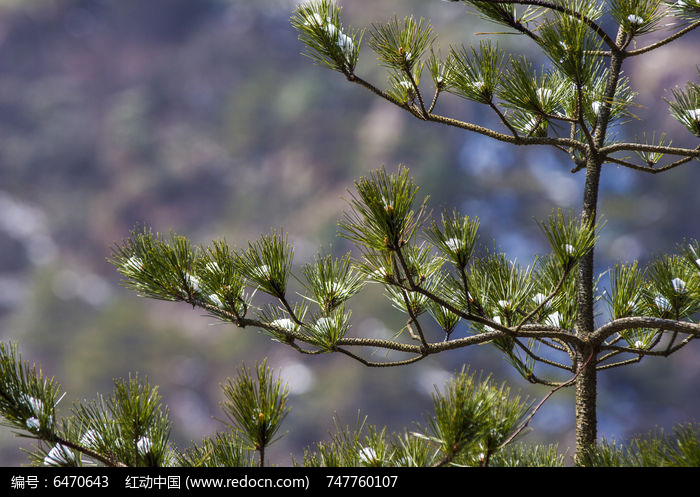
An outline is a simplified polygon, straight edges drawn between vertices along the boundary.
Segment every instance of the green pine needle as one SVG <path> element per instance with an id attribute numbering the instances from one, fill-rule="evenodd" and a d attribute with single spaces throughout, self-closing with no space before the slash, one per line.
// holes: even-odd
<path id="1" fill-rule="evenodd" d="M 372 172 L 369 177 L 364 177 L 356 182 L 357 196 L 353 195 L 349 203 L 354 211 L 345 214 L 345 219 L 339 223 L 344 237 L 370 250 L 382 251 L 386 250 L 395 251 L 407 244 L 413 237 L 423 214 L 427 197 L 416 214 L 413 204 L 418 188 L 413 182 L 406 167 L 400 164 L 397 173 L 388 175 L 383 167 L 379 170 Z"/>
<path id="2" fill-rule="evenodd" d="M 236 433 L 224 432 L 222 433 L 217 433 L 212 437 L 203 438 L 201 445 L 194 445 L 177 456 L 177 465 L 183 467 L 251 467 L 255 466 L 254 457 L 254 453 L 245 447 L 245 444 Z"/>
<path id="3" fill-rule="evenodd" d="M 645 438 L 634 438 L 625 445 L 620 445 L 613 441 L 603 440 L 584 453 L 577 463 L 581 466 L 599 467 L 700 467 L 700 425 L 696 424 L 677 425 L 673 431 L 673 435 L 665 435 L 662 429 L 651 433 Z"/>
<path id="4" fill-rule="evenodd" d="M 342 24 L 340 18 L 342 9 L 332 0 L 315 0 L 298 6 L 291 18 L 291 23 L 298 33 L 299 40 L 306 46 L 306 55 L 319 64 L 342 73 L 348 76 L 352 74 L 358 61 L 361 41 L 363 35 L 362 31 L 347 31 Z"/>
<path id="5" fill-rule="evenodd" d="M 529 404 L 521 399 L 519 395 L 512 395 L 509 388 L 503 384 L 499 386 L 494 384 L 490 376 L 482 379 L 464 369 L 445 387 L 444 393 L 437 391 L 433 396 L 435 414 L 427 420 L 428 438 L 438 441 L 445 462 L 451 462 L 461 455 L 467 459 L 482 460 L 499 450 L 501 446 L 515 431 L 529 409 Z"/>
<path id="6" fill-rule="evenodd" d="M 29 434 L 33 437 L 44 437 L 52 433 L 56 422 L 55 407 L 59 400 L 59 386 L 53 378 L 47 378 L 35 365 L 31 366 L 27 363 L 23 362 L 15 344 L 0 343 L 0 415 L 3 424 Z"/>
<path id="7" fill-rule="evenodd" d="M 387 67 L 396 71 L 411 74 L 423 56 L 426 50 L 433 42 L 435 38 L 431 27 L 424 19 L 416 20 L 412 15 L 399 22 L 397 16 L 385 24 L 373 25 L 368 43 L 371 48 L 376 52 L 381 63 Z"/>
<path id="8" fill-rule="evenodd" d="M 268 446 L 278 439 L 278 434 L 282 422 L 289 412 L 287 401 L 289 393 L 288 387 L 282 383 L 279 377 L 275 377 L 265 361 L 261 364 L 256 364 L 254 371 L 250 371 L 245 365 L 240 366 L 236 379 L 229 379 L 223 388 L 225 399 L 222 404 L 225 414 L 237 429 L 243 439 L 247 443 L 249 448 L 262 453 Z"/>
<path id="9" fill-rule="evenodd" d="M 364 284 L 363 277 L 351 264 L 350 253 L 339 259 L 334 258 L 330 255 L 317 255 L 312 264 L 307 264 L 303 269 L 306 289 L 312 294 L 311 300 L 316 303 L 324 314 L 328 314 L 359 292 Z"/>
<path id="10" fill-rule="evenodd" d="M 602 42 L 598 36 L 590 29 L 589 25 L 574 17 L 556 12 L 553 18 L 542 22 L 539 29 L 539 44 L 556 69 L 560 71 L 574 84 L 581 88 L 592 85 L 592 81 L 598 70 L 599 59 L 596 53 L 600 50 Z"/>
<path id="11" fill-rule="evenodd" d="M 646 307 L 648 314 L 657 317 L 675 319 L 680 319 L 692 316 L 700 310 L 700 301 L 698 294 L 700 285 L 696 268 L 689 264 L 687 259 L 679 255 L 666 255 L 655 259 L 647 269 L 648 283 L 644 293 Z"/>
<path id="12" fill-rule="evenodd" d="M 564 268 L 569 268 L 584 256 L 592 250 L 597 240 L 596 226 L 584 223 L 571 213 L 565 214 L 560 210 L 556 210 L 545 222 L 537 223 L 545 234 L 556 257 Z"/>
<path id="13" fill-rule="evenodd" d="M 660 0 L 610 0 L 610 15 L 618 22 L 625 32 L 631 35 L 639 35 L 655 31 L 659 28 L 659 24 L 666 14 L 666 8 L 661 8 L 665 4 Z"/>
<path id="14" fill-rule="evenodd" d="M 459 50 L 451 49 L 450 55 L 445 63 L 446 78 L 444 78 L 445 90 L 466 99 L 485 104 L 491 103 L 502 82 L 504 59 L 504 53 L 496 46 L 492 46 L 490 42 L 481 42 L 478 51 L 471 47 L 471 54 L 463 47 Z"/>
<path id="15" fill-rule="evenodd" d="M 684 89 L 674 88 L 671 91 L 673 95 L 673 100 L 666 100 L 670 108 L 671 115 L 689 131 L 700 138 L 700 85 L 689 81 Z"/>
<path id="16" fill-rule="evenodd" d="M 264 292 L 278 298 L 284 298 L 291 269 L 293 254 L 293 247 L 287 242 L 287 236 L 273 230 L 270 235 L 263 235 L 256 241 L 248 243 L 248 249 L 238 253 L 235 262 L 236 269 L 247 279 L 250 284 L 255 286 Z"/>

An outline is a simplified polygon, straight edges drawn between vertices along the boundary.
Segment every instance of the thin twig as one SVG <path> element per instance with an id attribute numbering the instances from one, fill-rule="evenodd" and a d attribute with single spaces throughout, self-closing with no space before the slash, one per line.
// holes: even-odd
<path id="1" fill-rule="evenodd" d="M 340 347 L 337 347 L 332 350 L 348 356 L 364 365 L 368 367 L 393 367 L 402 366 L 414 363 L 424 359 L 428 355 L 422 353 L 412 358 L 400 361 L 380 362 L 368 361 L 360 356 Z"/>
<path id="2" fill-rule="evenodd" d="M 597 34 L 611 49 L 613 51 L 618 52 L 619 49 L 615 41 L 611 39 L 601 27 L 592 20 L 576 11 L 559 4 L 555 4 L 542 0 L 477 0 L 485 3 L 529 5 L 542 7 L 569 15 L 580 20 L 589 26 L 591 30 Z"/>
<path id="3" fill-rule="evenodd" d="M 572 378 L 566 382 L 559 385 L 553 389 L 541 400 L 521 426 L 504 442 L 496 449 L 499 450 L 503 448 L 513 441 L 527 426 L 537 412 L 548 399 L 557 391 L 574 383 L 578 377 L 587 366 L 593 357 L 595 352 L 591 352 L 591 353 L 585 362 Z"/>
<path id="4" fill-rule="evenodd" d="M 490 100 L 489 105 L 496 113 L 504 124 L 511 132 L 515 138 L 519 138 L 519 136 L 517 132 L 507 120 L 504 115 L 492 101 L 491 102 Z"/>
<path id="5" fill-rule="evenodd" d="M 404 288 L 403 287 L 399 287 L 408 313 L 412 321 L 415 325 L 423 347 L 427 349 L 428 345 L 420 324 L 414 312 L 411 304 Z M 410 271 L 403 256 L 400 247 L 395 251 L 401 263 L 405 276 L 408 281 L 410 286 L 414 287 L 415 285 L 411 276 Z M 395 256 L 393 259 L 394 268 L 398 276 L 399 273 L 399 269 L 396 262 Z"/>
<path id="6" fill-rule="evenodd" d="M 298 318 L 291 307 L 286 298 L 283 294 L 282 296 L 278 298 L 283 305 L 290 316 L 295 323 L 299 325 L 303 325 L 304 323 L 300 320 Z"/>
<path id="7" fill-rule="evenodd" d="M 426 120 L 478 133 L 500 141 L 520 145 L 544 145 L 568 147 L 585 152 L 587 145 L 579 141 L 566 138 L 540 137 L 531 137 L 527 138 L 522 136 L 517 137 L 510 135 L 498 132 L 488 128 L 441 115 L 430 113 Z M 387 95 L 384 97 L 396 105 L 408 111 L 413 115 L 423 120 L 422 116 L 408 106 L 400 103 Z M 380 97 L 384 92 L 379 93 Z"/>
<path id="8" fill-rule="evenodd" d="M 591 151 L 594 151 L 596 148 L 593 138 L 585 124 L 583 112 L 583 103 L 582 88 L 578 83 L 576 87 L 577 91 L 577 101 L 578 115 L 577 117 L 579 126 L 584 134 L 589 145 Z M 605 105 L 610 105 L 604 103 L 602 111 L 605 109 Z"/>
<path id="9" fill-rule="evenodd" d="M 696 338 L 694 335 L 689 335 L 682 341 L 670 349 L 666 349 L 663 351 L 657 351 L 647 350 L 641 351 L 638 349 L 629 347 L 611 346 L 601 346 L 600 350 L 611 350 L 620 352 L 625 352 L 644 355 L 645 356 L 667 357 L 679 350 Z"/>
<path id="10" fill-rule="evenodd" d="M 589 338 L 592 343 L 601 343 L 610 336 L 628 329 L 653 328 L 670 331 L 677 331 L 691 335 L 696 337 L 700 337 L 700 324 L 683 321 L 677 321 L 669 319 L 639 316 L 616 319 L 601 326 L 592 333 Z M 607 346 L 610 350 L 614 350 L 611 346 Z"/>
<path id="11" fill-rule="evenodd" d="M 693 149 L 666 146 L 635 143 L 616 143 L 599 148 L 599 153 L 602 155 L 608 155 L 615 152 L 628 150 L 632 151 L 661 153 L 673 155 L 679 155 L 689 157 L 695 157 L 700 158 L 700 146 Z"/>
<path id="12" fill-rule="evenodd" d="M 411 84 L 415 92 L 419 102 L 421 113 L 424 120 L 429 113 L 426 109 L 422 96 L 422 95 L 413 75 L 409 69 L 406 67 L 403 69 L 408 76 Z"/>
<path id="13" fill-rule="evenodd" d="M 692 160 L 693 156 L 684 157 L 673 162 L 657 168 L 639 165 L 620 159 L 608 156 L 606 160 L 613 163 L 629 168 L 653 174 L 657 174 L 663 172 L 673 169 Z M 699 146 L 694 150 L 700 150 Z"/>
<path id="14" fill-rule="evenodd" d="M 637 357 L 615 363 L 607 364 L 600 366 L 596 367 L 596 371 L 602 371 L 600 370 L 610 369 L 627 365 L 635 363 L 640 362 L 644 354 L 639 354 Z"/>
<path id="15" fill-rule="evenodd" d="M 564 365 L 540 356 L 531 351 L 528 347 L 522 344 L 519 340 L 515 340 L 515 343 L 529 356 L 535 361 L 550 365 L 567 371 L 572 371 L 572 367 Z"/>
<path id="16" fill-rule="evenodd" d="M 441 91 L 440 88 L 436 88 L 432 101 L 427 113 L 430 114 L 432 113 L 437 103 L 439 95 Z"/>
<path id="17" fill-rule="evenodd" d="M 695 21 L 690 25 L 676 33 L 664 39 L 649 45 L 640 49 L 635 50 L 627 52 L 623 52 L 625 57 L 634 56 L 642 54 L 660 47 L 682 36 L 700 26 L 700 21 Z"/>
<path id="18" fill-rule="evenodd" d="M 66 447 L 76 450 L 110 467 L 126 467 L 125 464 L 111 457 L 103 456 L 100 454 L 79 444 L 75 443 L 53 434 L 51 439 L 45 439 L 46 441 L 59 444 Z"/>
<path id="19" fill-rule="evenodd" d="M 571 351 L 560 344 L 558 343 L 551 343 L 547 341 L 542 339 L 538 339 L 538 342 L 539 341 L 545 345 L 555 350 L 566 353 L 570 353 Z"/>

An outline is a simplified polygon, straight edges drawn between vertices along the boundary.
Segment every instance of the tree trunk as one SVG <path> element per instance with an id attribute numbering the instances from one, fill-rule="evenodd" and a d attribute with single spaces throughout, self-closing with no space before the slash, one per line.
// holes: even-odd
<path id="1" fill-rule="evenodd" d="M 597 405 L 597 376 L 595 360 L 595 351 L 591 346 L 576 350 L 574 360 L 575 370 L 584 367 L 575 383 L 576 398 L 575 403 L 576 431 L 576 460 L 580 457 L 584 450 L 595 441 L 597 434 L 597 416 L 596 411 Z M 592 250 L 579 262 L 578 289 L 578 318 L 575 331 L 580 338 L 587 340 L 589 335 L 594 331 L 594 294 L 593 289 L 594 251 Z M 601 167 L 599 162 L 590 157 L 587 165 L 582 214 L 582 223 L 595 223 Z"/>
<path id="2" fill-rule="evenodd" d="M 591 359 L 580 374 L 575 384 L 576 449 L 575 459 L 578 460 L 581 456 L 586 448 L 595 443 L 597 435 L 597 376 L 596 365 Z M 577 364 L 580 368 L 591 355 L 591 349 L 583 354 L 577 353 Z"/>
<path id="3" fill-rule="evenodd" d="M 580 350 L 576 350 L 574 360 L 576 371 L 585 364 L 576 382 L 576 459 L 580 458 L 584 450 L 596 441 L 597 433 L 597 376 L 595 360 L 597 355 L 597 344 L 590 344 Z M 582 222 L 594 224 L 596 220 L 600 176 L 603 160 L 597 155 L 597 150 L 604 145 L 611 109 L 610 103 L 606 103 L 602 107 L 599 117 L 599 122 L 594 131 L 593 142 L 586 159 L 586 178 L 583 197 Z M 577 336 L 587 341 L 591 333 L 595 330 L 594 315 L 594 251 L 592 250 L 579 262 L 578 297 L 578 317 L 575 329 Z M 613 51 L 611 55 L 605 94 L 605 102 L 613 102 L 618 87 L 623 59 L 622 53 Z M 616 46 L 624 46 L 626 35 L 621 25 L 617 33 Z"/>

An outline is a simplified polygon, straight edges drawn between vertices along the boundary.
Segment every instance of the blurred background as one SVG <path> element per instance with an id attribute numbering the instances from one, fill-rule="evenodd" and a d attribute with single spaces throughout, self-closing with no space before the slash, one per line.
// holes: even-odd
<path id="1" fill-rule="evenodd" d="M 120 286 L 120 277 L 105 258 L 138 222 L 164 233 L 174 230 L 200 244 L 223 237 L 238 248 L 272 228 L 288 231 L 298 266 L 332 243 L 339 255 L 351 248 L 335 234 L 353 181 L 384 164 L 392 172 L 398 163 L 406 163 L 434 211 L 455 207 L 481 220 L 481 244 L 496 245 L 525 265 L 548 248 L 534 220 L 546 217 L 556 207 L 579 209 L 584 173 L 572 174 L 565 155 L 542 147 L 520 149 L 458 130 L 422 123 L 301 55 L 302 47 L 289 23 L 294 0 L 0 0 L 0 340 L 17 342 L 23 356 L 59 381 L 67 394 L 58 408 L 66 415 L 73 401 L 111 392 L 113 379 L 138 372 L 159 387 L 173 422 L 172 440 L 180 449 L 222 428 L 221 385 L 244 362 L 250 366 L 264 359 L 289 382 L 292 393 L 286 436 L 268 451 L 271 464 L 288 465 L 312 442 L 325 439 L 337 415 L 343 424 L 354 424 L 359 411 L 371 423 L 401 431 L 430 412 L 432 392 L 464 365 L 492 376 L 537 401 L 548 389 L 526 384 L 490 345 L 442 354 L 405 368 L 370 370 L 344 356 L 304 357 L 252 330 L 238 330 L 182 305 L 145 300 Z M 607 221 L 596 257 L 601 272 L 616 261 L 646 260 L 673 248 L 685 238 L 700 238 L 700 167 L 694 162 L 657 177 L 606 165 L 601 192 L 601 213 Z M 599 436 L 618 440 L 699 417 L 700 344 L 693 343 L 669 359 L 648 359 L 637 365 L 603 372 L 599 379 Z M 666 132 L 676 146 L 697 146 L 697 140 L 669 117 L 663 97 L 675 86 L 697 78 L 697 33 L 629 63 L 626 71 L 639 95 L 634 119 L 619 137 Z M 464 6 L 435 0 L 341 0 L 344 23 L 358 28 L 411 14 L 432 19 L 444 55 L 451 45 L 479 41 L 481 32 L 501 30 L 472 15 Z M 562 452 L 574 453 L 572 392 L 558 392 L 534 419 L 526 442 L 558 442 Z M 352 302 L 354 334 L 389 338 L 405 321 L 375 287 L 370 287 Z M 444 95 L 437 112 L 501 129 L 485 108 Z M 0 465 L 20 465 L 27 461 L 17 447 L 31 444 L 0 429 Z M 545 62 L 531 43 L 516 35 L 494 35 L 504 49 L 524 52 L 540 65 Z M 364 47 L 357 73 L 381 86 L 387 81 L 373 54 Z"/>

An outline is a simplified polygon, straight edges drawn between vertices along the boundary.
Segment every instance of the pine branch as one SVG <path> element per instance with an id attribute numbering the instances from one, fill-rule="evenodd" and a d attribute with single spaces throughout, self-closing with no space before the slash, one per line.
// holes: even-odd
<path id="1" fill-rule="evenodd" d="M 516 137 L 497 132 L 481 126 L 440 115 L 434 114 L 430 114 L 427 120 L 478 133 L 500 141 L 518 145 L 546 145 L 568 147 L 584 152 L 587 150 L 587 146 L 580 141 L 567 138 L 539 137 L 535 136 L 529 137 L 520 136 Z"/>
<path id="2" fill-rule="evenodd" d="M 432 113 L 437 103 L 441 91 L 439 87 L 437 87 L 434 94 L 433 98 L 429 107 L 426 114 L 428 115 Z"/>
<path id="3" fill-rule="evenodd" d="M 292 308 L 284 295 L 278 298 L 283 305 L 285 309 L 288 313 L 291 318 L 295 323 L 299 325 L 303 325 L 304 324 L 296 315 L 296 314 Z"/>
<path id="4" fill-rule="evenodd" d="M 405 73 L 409 79 L 419 103 L 420 109 L 420 117 L 424 119 L 429 113 L 426 108 L 424 102 L 420 89 L 411 71 L 406 68 Z"/>
<path id="5" fill-rule="evenodd" d="M 341 353 L 355 360 L 368 367 L 392 367 L 403 366 L 417 362 L 427 357 L 428 353 L 422 353 L 412 358 L 400 361 L 380 362 L 369 361 L 343 348 L 337 347 L 333 350 L 340 353 Z"/>
<path id="6" fill-rule="evenodd" d="M 511 132 L 516 139 L 520 138 L 518 133 L 512 126 L 505 117 L 498 107 L 491 101 L 489 105 L 494 111 L 498 116 L 503 123 Z M 536 125 L 533 130 L 537 128 Z"/>
<path id="7" fill-rule="evenodd" d="M 570 355 L 571 354 L 571 350 L 557 343 L 551 343 L 542 339 L 539 339 L 540 342 L 549 347 L 555 350 L 566 353 Z"/>
<path id="8" fill-rule="evenodd" d="M 641 166 L 621 159 L 617 159 L 613 157 L 609 157 L 605 160 L 619 165 L 647 173 L 656 174 L 676 168 L 694 159 L 691 157 L 686 157 L 660 167 Z M 699 146 L 697 150 L 700 150 Z"/>
<path id="9" fill-rule="evenodd" d="M 554 367 L 568 371 L 572 371 L 571 367 L 559 363 L 545 358 L 535 354 L 527 347 L 518 340 L 514 342 L 530 357 L 534 360 Z M 546 344 L 547 346 L 546 342 L 541 342 Z"/>
<path id="10" fill-rule="evenodd" d="M 651 51 L 667 44 L 675 40 L 697 28 L 700 27 L 700 20 L 694 22 L 690 25 L 685 28 L 666 38 L 642 48 L 630 51 L 624 51 L 622 56 L 627 57 L 636 56 Z"/>
<path id="11" fill-rule="evenodd" d="M 412 109 L 407 103 L 398 101 L 386 92 L 378 88 L 369 82 L 355 74 L 348 74 L 347 77 L 348 81 L 359 85 L 367 89 L 378 96 L 401 108 L 410 112 L 415 113 Z"/>
<path id="12" fill-rule="evenodd" d="M 589 150 L 593 151 L 597 149 L 596 145 L 592 136 L 585 123 L 584 117 L 583 106 L 583 98 L 581 86 L 577 84 L 576 89 L 576 94 L 577 102 L 576 106 L 578 110 L 577 123 L 584 135 L 588 144 Z M 608 109 L 608 116 L 609 114 L 610 104 L 604 104 L 603 107 Z M 602 117 L 602 111 L 601 114 Z M 597 122 L 596 125 L 597 128 Z"/>
<path id="13" fill-rule="evenodd" d="M 418 321 L 404 288 L 400 286 L 400 291 L 407 311 L 411 319 L 411 322 L 415 323 L 421 343 L 422 343 L 423 348 L 427 348 L 428 344 L 426 340 L 420 324 Z M 409 282 L 410 286 L 413 287 L 414 283 L 410 271 L 404 258 L 401 248 L 397 248 L 396 253 L 401 263 L 401 265 L 405 276 Z M 396 262 L 396 258 L 392 258 L 397 276 L 399 273 Z"/>
<path id="14" fill-rule="evenodd" d="M 650 356 L 667 357 L 684 347 L 693 340 L 698 338 L 698 335 L 689 334 L 684 340 L 674 346 L 661 351 L 645 350 L 641 350 L 636 348 L 608 345 L 604 345 L 599 348 L 602 350 L 612 350 L 618 353 L 626 352 L 640 355 L 641 356 Z"/>
<path id="15" fill-rule="evenodd" d="M 615 363 L 605 364 L 601 366 L 596 367 L 596 370 L 599 371 L 628 365 L 640 362 L 644 354 L 638 354 L 637 357 L 622 361 L 617 362 Z"/>
<path id="16" fill-rule="evenodd" d="M 537 405 L 519 429 L 514 432 L 508 439 L 499 446 L 499 450 L 503 448 L 513 441 L 527 426 L 532 419 L 539 410 L 550 397 L 559 390 L 573 384 L 583 371 L 594 356 L 593 351 L 571 379 L 557 386 L 548 393 Z"/>
<path id="17" fill-rule="evenodd" d="M 546 8 L 553 11 L 557 11 L 576 18 L 589 26 L 591 30 L 595 33 L 610 47 L 613 52 L 619 51 L 619 47 L 598 24 L 584 15 L 563 5 L 553 3 L 543 0 L 470 0 L 470 3 L 476 4 L 479 3 L 506 4 L 526 5 Z"/>
<path id="18" fill-rule="evenodd" d="M 423 120 L 431 121 L 466 130 L 478 133 L 500 141 L 518 145 L 550 145 L 554 146 L 567 147 L 584 152 L 587 146 L 578 140 L 567 138 L 537 137 L 524 137 L 516 134 L 513 136 L 501 133 L 482 126 L 462 121 L 430 112 L 425 116 L 406 103 L 399 102 L 390 95 L 357 75 L 352 74 L 347 76 L 348 81 L 359 84 L 378 96 L 403 109 L 406 110 L 417 118 Z"/>
<path id="19" fill-rule="evenodd" d="M 680 159 L 661 167 L 652 167 L 639 165 L 623 160 L 607 156 L 606 161 L 613 163 L 632 169 L 652 174 L 656 174 L 670 170 L 687 163 L 691 161 L 693 157 L 687 157 Z M 699 146 L 697 150 L 700 150 Z"/>
<path id="20" fill-rule="evenodd" d="M 61 437 L 53 433 L 49 438 L 39 438 L 42 440 L 52 443 L 58 444 L 80 452 L 93 459 L 100 462 L 109 467 L 126 467 L 126 465 L 113 457 L 105 456 L 83 446 Z"/>
<path id="21" fill-rule="evenodd" d="M 486 343 L 501 338 L 512 336 L 510 330 L 506 332 L 495 330 L 480 333 L 448 341 L 430 342 L 425 352 L 429 355 L 449 350 L 453 350 L 473 345 Z M 573 335 L 556 327 L 540 325 L 529 325 L 523 327 L 516 337 L 543 339 L 541 338 L 560 339 L 577 346 L 584 346 L 584 341 Z M 374 347 L 417 354 L 421 354 L 421 347 L 417 345 L 403 344 L 389 340 L 366 338 L 344 338 L 338 341 L 338 346 L 351 346 Z"/>
<path id="22" fill-rule="evenodd" d="M 476 322 L 489 327 L 500 332 L 500 335 L 493 338 L 494 339 L 505 336 L 514 337 L 549 338 L 557 339 L 577 345 L 582 345 L 584 342 L 579 338 L 569 332 L 558 327 L 535 324 L 527 325 L 523 325 L 517 333 L 506 326 L 480 316 L 465 312 L 457 308 L 449 302 L 418 285 L 408 288 L 425 296 L 431 300 L 466 320 Z M 450 341 L 445 343 L 458 346 L 448 348 L 455 348 L 459 347 L 462 339 Z M 431 353 L 437 344 L 430 344 Z M 485 333 L 482 333 L 476 336 L 481 336 Z"/>
<path id="23" fill-rule="evenodd" d="M 612 153 L 622 151 L 633 151 L 659 153 L 674 155 L 679 155 L 692 158 L 700 158 L 700 146 L 693 149 L 656 145 L 652 145 L 636 143 L 617 143 L 601 147 L 598 151 L 601 155 L 606 156 Z"/>
<path id="24" fill-rule="evenodd" d="M 617 319 L 599 327 L 589 336 L 592 343 L 600 344 L 608 337 L 616 333 L 629 329 L 652 328 L 662 329 L 668 331 L 676 331 L 682 333 L 686 333 L 696 338 L 700 336 L 700 324 L 683 321 L 679 321 L 654 317 L 626 317 Z M 605 348 L 613 348 L 609 346 Z"/>

